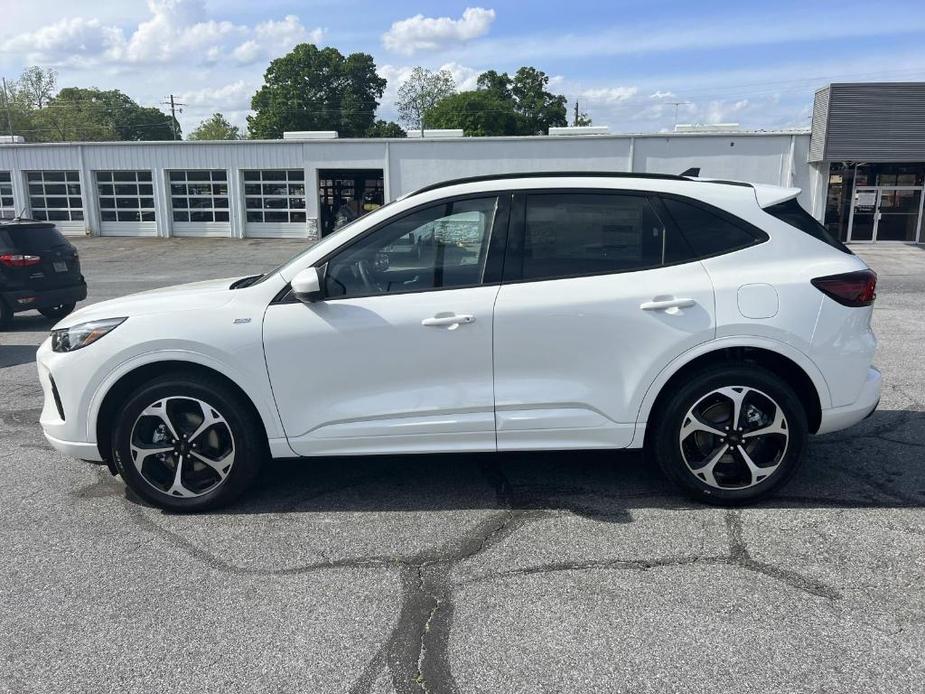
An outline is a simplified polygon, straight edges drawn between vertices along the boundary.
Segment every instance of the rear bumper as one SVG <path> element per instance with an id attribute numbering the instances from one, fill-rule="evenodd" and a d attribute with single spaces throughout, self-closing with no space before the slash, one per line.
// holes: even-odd
<path id="1" fill-rule="evenodd" d="M 870 367 L 858 397 L 855 402 L 845 406 L 823 410 L 821 414 L 821 421 L 817 434 L 824 434 L 848 428 L 868 417 L 876 408 L 880 399 L 882 377 L 880 373 L 876 368 Z"/>
<path id="2" fill-rule="evenodd" d="M 54 289 L 28 289 L 9 290 L 0 292 L 0 296 L 6 304 L 14 312 L 18 312 L 36 309 L 43 309 L 70 303 L 76 303 L 85 299 L 87 295 L 87 287 L 85 282 L 82 283 Z"/>

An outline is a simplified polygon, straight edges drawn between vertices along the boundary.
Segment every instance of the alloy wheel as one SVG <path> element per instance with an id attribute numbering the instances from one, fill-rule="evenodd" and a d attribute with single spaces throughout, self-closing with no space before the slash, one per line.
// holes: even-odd
<path id="1" fill-rule="evenodd" d="M 716 389 L 699 399 L 688 411 L 683 420 L 679 434 L 681 455 L 689 471 L 702 482 L 717 489 L 746 489 L 765 481 L 778 469 L 786 454 L 790 438 L 787 418 L 779 404 L 765 393 L 749 386 L 730 386 Z"/>
<path id="2" fill-rule="evenodd" d="M 146 407 L 137 418 L 131 432 L 130 447 L 133 464 L 140 475 L 147 483 L 159 491 L 172 497 L 189 498 L 201 496 L 214 490 L 226 480 L 234 464 L 235 452 L 235 441 L 228 422 L 214 407 L 204 401 L 190 397 L 176 396 L 161 399 Z"/>

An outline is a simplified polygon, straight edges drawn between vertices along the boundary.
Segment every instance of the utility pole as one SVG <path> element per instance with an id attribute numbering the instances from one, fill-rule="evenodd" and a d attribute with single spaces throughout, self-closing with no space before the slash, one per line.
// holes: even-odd
<path id="1" fill-rule="evenodd" d="M 13 135 L 13 129 L 12 125 L 10 105 L 9 100 L 7 94 L 7 90 L 5 76 L 2 80 L 3 99 L 4 103 L 6 112 L 8 129 L 8 133 L 12 141 Z"/>
<path id="2" fill-rule="evenodd" d="M 578 127 L 579 111 L 579 105 L 577 97 L 576 99 L 574 109 L 574 116 L 573 127 Z"/>
<path id="3" fill-rule="evenodd" d="M 176 102 L 173 94 L 169 94 L 169 101 L 161 102 L 164 104 L 170 106 L 170 109 L 172 121 L 171 125 L 173 133 L 173 140 L 179 140 L 177 129 L 176 110 L 179 110 L 182 114 L 182 108 L 177 108 L 185 105 L 184 103 Z"/>

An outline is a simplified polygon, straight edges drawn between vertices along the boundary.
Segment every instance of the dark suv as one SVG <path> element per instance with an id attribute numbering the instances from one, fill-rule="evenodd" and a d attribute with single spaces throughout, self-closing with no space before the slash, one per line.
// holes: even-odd
<path id="1" fill-rule="evenodd" d="M 8 222 L 0 222 L 0 328 L 7 327 L 14 313 L 35 309 L 48 318 L 56 321 L 73 311 L 77 302 L 86 298 L 86 284 L 81 272 L 77 249 L 61 235 L 53 223 L 25 220 L 13 220 Z"/>

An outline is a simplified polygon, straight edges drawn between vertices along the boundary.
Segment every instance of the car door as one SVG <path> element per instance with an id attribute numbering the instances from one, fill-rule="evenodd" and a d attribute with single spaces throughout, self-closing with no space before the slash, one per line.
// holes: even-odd
<path id="1" fill-rule="evenodd" d="M 265 354 L 272 387 L 290 445 L 298 455 L 417 452 L 449 450 L 494 451 L 495 435 L 492 364 L 492 309 L 499 288 L 510 196 L 492 194 L 449 199 L 422 206 L 389 221 L 335 252 L 321 263 L 323 300 L 307 304 L 285 298 L 267 309 L 264 325 Z"/>
<path id="2" fill-rule="evenodd" d="M 657 373 L 680 353 L 715 336 L 714 299 L 710 278 L 699 261 L 685 262 L 690 255 L 682 237 L 663 223 L 658 200 L 644 193 L 562 189 L 530 192 L 515 195 L 503 283 L 496 302 L 494 346 L 496 421 L 499 449 L 626 447 L 633 439 L 641 398 Z"/>

